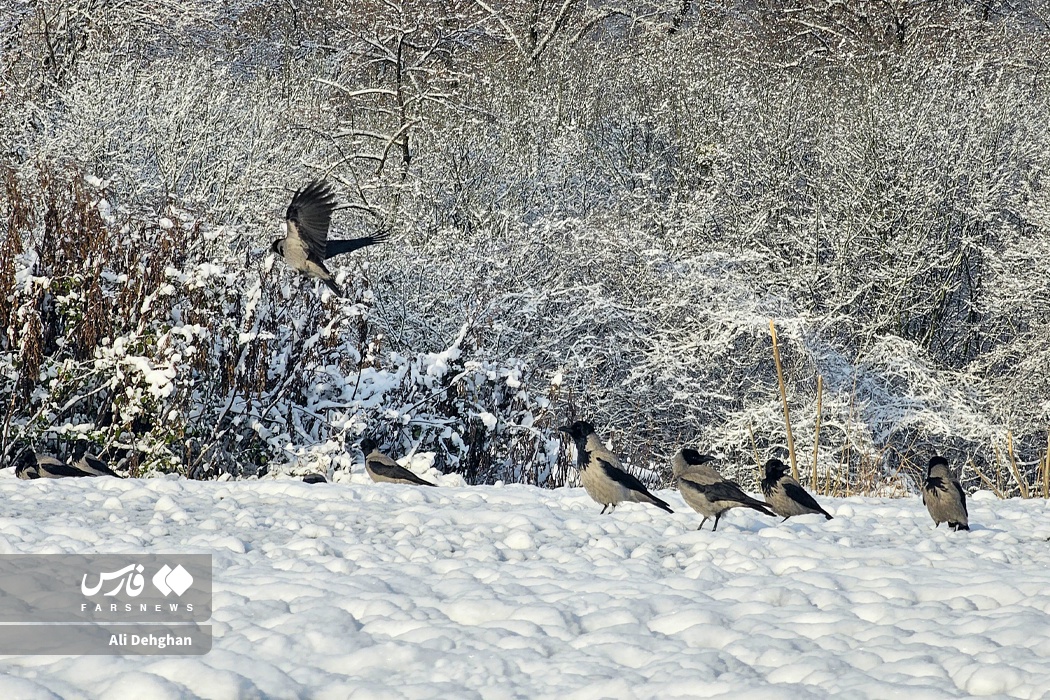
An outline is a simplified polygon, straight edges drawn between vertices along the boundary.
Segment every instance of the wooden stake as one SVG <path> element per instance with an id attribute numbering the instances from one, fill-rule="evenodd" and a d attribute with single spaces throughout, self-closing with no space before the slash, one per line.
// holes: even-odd
<path id="1" fill-rule="evenodd" d="M 840 464 L 840 472 L 845 473 L 847 480 L 849 477 L 849 467 L 852 448 L 851 435 L 851 430 L 854 414 L 857 379 L 858 372 L 854 371 L 850 400 L 848 421 L 846 426 L 845 441 L 845 445 L 842 454 L 842 460 Z M 855 360 L 855 366 L 859 360 L 859 352 L 856 362 Z"/>
<path id="2" fill-rule="evenodd" d="M 1006 497 L 999 487 L 998 487 L 982 472 L 976 467 L 975 463 L 971 459 L 970 466 L 984 483 L 1000 500 L 1004 500 Z"/>
<path id="3" fill-rule="evenodd" d="M 812 474 L 811 488 L 818 491 L 818 464 L 819 442 L 819 435 L 821 423 L 822 409 L 822 390 L 823 384 L 821 375 L 818 375 L 817 382 L 817 411 L 816 415 L 814 444 Z"/>
<path id="4" fill-rule="evenodd" d="M 1047 452 L 1044 460 L 1043 483 L 1043 495 L 1044 499 L 1050 498 L 1050 429 L 1048 429 L 1047 436 Z"/>
<path id="5" fill-rule="evenodd" d="M 1028 487 L 1026 481 L 1022 479 L 1022 476 L 1016 463 L 1013 447 L 1012 432 L 1008 430 L 1007 435 L 1007 454 L 1012 473 L 1018 485 L 1020 493 L 1022 498 L 1027 499 L 1030 497 Z"/>
<path id="6" fill-rule="evenodd" d="M 786 389 L 778 347 L 774 322 L 771 318 L 769 322 L 772 339 L 774 358 L 776 366 L 785 422 L 788 447 L 792 477 L 797 480 L 799 476 L 796 461 L 796 457 L 786 394 Z"/>

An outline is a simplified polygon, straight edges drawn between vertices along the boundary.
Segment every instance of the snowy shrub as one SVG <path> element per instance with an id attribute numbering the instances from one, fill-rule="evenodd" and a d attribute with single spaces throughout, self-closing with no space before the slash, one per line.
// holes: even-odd
<path id="1" fill-rule="evenodd" d="M 9 292 L 0 308 L 7 330 L 2 345 L 4 361 L 3 390 L 9 397 L 4 446 L 10 455 L 15 444 L 68 442 L 83 437 L 103 446 L 134 472 L 178 470 L 193 476 L 253 473 L 263 464 L 307 456 L 310 447 L 334 440 L 349 448 L 364 431 L 386 440 L 396 452 L 410 448 L 436 451 L 440 468 L 462 472 L 471 481 L 494 480 L 508 468 L 495 458 L 515 445 L 515 429 L 530 431 L 536 408 L 547 406 L 547 399 L 527 393 L 526 367 L 518 360 L 490 361 L 479 355 L 473 330 L 465 325 L 445 350 L 406 355 L 382 348 L 384 337 L 371 323 L 373 296 L 362 278 L 356 304 L 318 297 L 309 283 L 288 277 L 271 259 L 246 268 L 201 260 L 198 250 L 211 234 L 184 212 L 149 222 L 118 212 L 88 185 L 44 176 L 41 190 L 19 190 L 11 177 L 7 200 L 20 208 L 20 226 L 4 241 L 2 285 Z"/>

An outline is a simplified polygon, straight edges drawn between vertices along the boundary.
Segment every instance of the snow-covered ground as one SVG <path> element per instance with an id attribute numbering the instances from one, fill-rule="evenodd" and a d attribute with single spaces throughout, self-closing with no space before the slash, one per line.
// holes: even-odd
<path id="1" fill-rule="evenodd" d="M 165 478 L 149 480 L 86 479 L 19 482 L 6 469 L 0 475 L 0 552 L 214 552 L 215 576 L 214 649 L 202 657 L 0 657 L 0 697 L 9 698 L 625 698 L 949 698 L 978 695 L 1043 699 L 1050 693 L 1050 508 L 1043 500 L 1002 502 L 982 492 L 971 500 L 972 533 L 935 530 L 919 499 L 821 499 L 836 518 L 802 517 L 784 523 L 739 509 L 725 516 L 718 532 L 695 531 L 699 519 L 674 491 L 661 493 L 677 513 L 630 503 L 603 517 L 581 489 L 542 490 L 523 486 L 460 487 L 422 488 L 372 484 L 356 473 L 348 483 L 309 485 L 297 481 L 195 482 Z"/>

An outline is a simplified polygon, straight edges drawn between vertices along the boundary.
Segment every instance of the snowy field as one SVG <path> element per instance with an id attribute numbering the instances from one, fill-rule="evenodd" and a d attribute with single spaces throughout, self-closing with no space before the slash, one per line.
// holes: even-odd
<path id="1" fill-rule="evenodd" d="M 821 499 L 836 519 L 808 516 L 783 523 L 748 511 L 729 512 L 716 533 L 694 531 L 700 520 L 673 490 L 659 493 L 677 509 L 674 515 L 628 503 L 604 517 L 581 489 L 543 490 L 522 486 L 461 487 L 453 476 L 434 489 L 372 484 L 356 473 L 347 483 L 310 485 L 295 481 L 209 482 L 99 479 L 19 481 L 6 469 L 1 474 L 0 552 L 213 552 L 215 571 L 214 650 L 202 657 L 7 657 L 0 660 L 0 698 L 687 698 L 904 698 L 911 700 L 973 696 L 1042 698 L 1050 694 L 1050 507 L 1043 500 L 1002 502 L 983 492 L 971 498 L 971 533 L 935 530 L 919 499 Z"/>

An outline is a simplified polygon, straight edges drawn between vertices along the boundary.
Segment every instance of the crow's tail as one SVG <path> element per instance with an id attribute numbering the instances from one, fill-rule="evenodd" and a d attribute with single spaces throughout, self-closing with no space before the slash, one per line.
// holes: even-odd
<path id="1" fill-rule="evenodd" d="M 327 259 L 340 254 L 348 253 L 361 248 L 379 243 L 386 242 L 389 237 L 387 233 L 382 232 L 371 236 L 349 239 L 329 239 L 326 244 L 325 257 Z"/>

